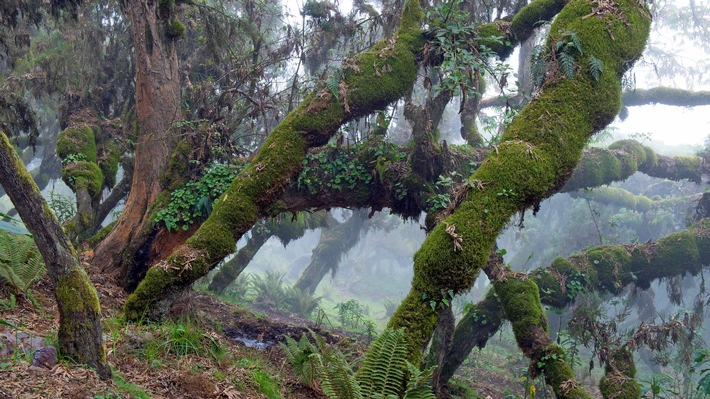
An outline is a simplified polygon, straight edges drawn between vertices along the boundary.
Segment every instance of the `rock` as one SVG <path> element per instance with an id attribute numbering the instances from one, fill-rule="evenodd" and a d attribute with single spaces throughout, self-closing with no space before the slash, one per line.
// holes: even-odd
<path id="1" fill-rule="evenodd" d="M 0 333 L 0 358 L 5 358 L 10 357 L 14 354 L 15 346 L 14 339 L 10 339 L 5 335 Z"/>
<path id="2" fill-rule="evenodd" d="M 56 349 L 52 346 L 47 346 L 39 349 L 35 351 L 34 356 L 32 362 L 32 366 L 39 367 L 43 367 L 48 369 L 52 369 L 58 362 Z"/>

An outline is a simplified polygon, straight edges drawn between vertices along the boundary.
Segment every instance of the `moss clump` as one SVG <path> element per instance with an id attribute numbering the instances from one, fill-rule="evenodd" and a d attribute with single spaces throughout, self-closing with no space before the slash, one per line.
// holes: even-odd
<path id="1" fill-rule="evenodd" d="M 168 168 L 161 177 L 161 183 L 163 187 L 167 187 L 167 191 L 173 191 L 185 185 L 188 181 L 190 177 L 190 173 L 189 166 L 192 153 L 192 149 L 186 140 L 181 140 L 177 145 L 170 156 L 168 164 Z"/>
<path id="2" fill-rule="evenodd" d="M 95 235 L 89 238 L 86 242 L 89 246 L 89 247 L 94 248 L 100 242 L 105 238 L 106 238 L 116 224 L 116 220 L 108 225 L 99 230 Z"/>
<path id="3" fill-rule="evenodd" d="M 546 334 L 547 330 L 547 319 L 541 306 L 538 286 L 530 279 L 523 281 L 512 279 L 506 280 L 508 281 L 495 283 L 495 289 L 503 306 L 506 317 L 512 324 L 514 333 L 519 345 L 523 351 L 531 348 L 533 344 L 530 340 L 536 339 L 536 334 L 532 331 L 535 327 Z"/>
<path id="4" fill-rule="evenodd" d="M 103 187 L 104 179 L 103 174 L 99 166 L 95 163 L 83 161 L 79 161 L 68 164 L 62 168 L 62 179 L 72 190 L 76 191 L 82 189 L 86 189 L 91 197 L 94 198 L 100 195 Z"/>
<path id="5" fill-rule="evenodd" d="M 115 186 L 120 157 L 120 147 L 115 143 L 111 142 L 104 145 L 101 150 L 102 156 L 99 162 L 99 166 L 103 174 L 105 186 L 111 188 Z"/>
<path id="6" fill-rule="evenodd" d="M 632 354 L 625 348 L 618 348 L 613 353 L 611 358 L 605 368 L 605 374 L 600 381 L 599 386 L 600 391 L 604 399 L 636 399 L 641 397 L 641 389 L 639 385 L 635 380 L 636 370 Z"/>
<path id="7" fill-rule="evenodd" d="M 176 40 L 185 37 L 186 27 L 176 16 L 172 16 L 170 20 L 167 24 L 166 33 L 168 38 Z"/>
<path id="8" fill-rule="evenodd" d="M 68 128 L 59 133 L 57 139 L 56 152 L 59 158 L 62 159 L 63 163 L 81 160 L 89 162 L 96 163 L 97 159 L 97 150 L 95 136 L 93 131 L 87 124 L 79 127 L 74 127 Z"/>
<path id="9" fill-rule="evenodd" d="M 620 140 L 611 144 L 608 148 L 612 150 L 618 149 L 627 152 L 632 153 L 638 165 L 642 165 L 646 163 L 648 154 L 647 153 L 646 148 L 637 141 L 633 140 Z"/>
<path id="10" fill-rule="evenodd" d="M 681 274 L 685 272 L 689 272 L 694 275 L 700 272 L 702 266 L 699 261 L 700 255 L 695 235 L 689 231 L 683 231 L 672 233 L 662 238 L 657 241 L 656 256 L 651 266 L 650 270 L 658 269 L 665 270 L 666 275 L 669 269 L 674 269 L 673 274 Z"/>
<path id="11" fill-rule="evenodd" d="M 622 247 L 612 246 L 601 246 L 592 248 L 586 252 L 586 256 L 589 267 L 597 269 L 598 281 L 598 285 L 603 289 L 613 293 L 618 293 L 623 286 L 633 281 L 633 276 L 629 269 L 631 256 L 627 250 Z"/>
<path id="12" fill-rule="evenodd" d="M 701 174 L 700 170 L 701 164 L 701 159 L 696 156 L 678 156 L 674 157 L 677 174 L 679 179 L 688 179 L 699 184 L 701 180 Z"/>

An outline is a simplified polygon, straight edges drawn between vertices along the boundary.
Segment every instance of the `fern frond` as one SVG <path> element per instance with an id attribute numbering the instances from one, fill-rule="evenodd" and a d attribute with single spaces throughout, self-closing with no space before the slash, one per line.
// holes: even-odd
<path id="1" fill-rule="evenodd" d="M 39 280 L 45 271 L 44 264 L 38 251 L 32 239 L 24 236 L 20 236 L 2 232 L 0 235 L 0 276 L 10 284 L 16 291 L 26 292 L 35 281 Z"/>
<path id="2" fill-rule="evenodd" d="M 364 399 L 361 388 L 356 379 L 352 370 L 342 356 L 335 356 L 327 358 L 328 364 L 325 363 L 324 356 L 315 353 L 312 357 L 318 374 L 321 379 L 321 388 L 324 394 L 330 399 Z"/>
<path id="3" fill-rule="evenodd" d="M 561 71 L 562 70 L 566 77 L 571 79 L 574 77 L 576 70 L 576 63 L 574 57 L 566 53 L 563 52 L 558 54 L 558 58 Z"/>
<path id="4" fill-rule="evenodd" d="M 590 75 L 594 78 L 595 82 L 600 80 L 601 73 L 603 72 L 603 62 L 597 58 L 593 56 L 591 56 L 588 62 L 589 69 Z"/>
<path id="5" fill-rule="evenodd" d="M 570 43 L 572 43 L 574 48 L 575 48 L 581 56 L 583 53 L 583 47 L 581 42 L 579 38 L 575 32 L 570 32 L 569 36 L 570 38 Z"/>
<path id="6" fill-rule="evenodd" d="M 317 354 L 318 350 L 313 345 L 304 334 L 298 342 L 290 337 L 286 336 L 286 344 L 282 343 L 279 344 L 287 358 L 292 365 L 297 378 L 303 383 L 314 388 L 316 385 L 316 379 L 317 373 L 316 371 L 315 360 L 312 355 Z"/>
<path id="7" fill-rule="evenodd" d="M 436 395 L 433 393 L 431 381 L 432 376 L 435 366 L 422 371 L 412 364 L 407 361 L 407 368 L 409 373 L 409 377 L 407 383 L 407 387 L 403 399 L 436 399 Z"/>
<path id="8" fill-rule="evenodd" d="M 392 395 L 398 395 L 403 385 L 407 369 L 406 368 L 407 347 L 403 329 L 394 330 L 386 328 L 372 344 L 370 350 L 364 360 L 362 367 L 358 372 L 357 377 L 364 391 L 370 394 L 380 394 L 385 397 Z"/>
<path id="9" fill-rule="evenodd" d="M 342 70 L 338 69 L 334 69 L 332 73 L 328 77 L 326 80 L 326 83 L 330 91 L 337 101 L 339 99 L 340 83 L 342 75 Z"/>

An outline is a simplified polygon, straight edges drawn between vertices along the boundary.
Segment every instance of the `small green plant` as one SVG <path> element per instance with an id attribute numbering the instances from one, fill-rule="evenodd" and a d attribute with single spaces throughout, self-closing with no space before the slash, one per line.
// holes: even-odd
<path id="1" fill-rule="evenodd" d="M 165 342 L 166 352 L 175 354 L 177 356 L 182 356 L 190 354 L 198 354 L 202 352 L 202 342 L 203 334 L 199 328 L 193 323 L 188 321 L 181 321 L 170 324 L 168 327 L 167 341 Z"/>
<path id="2" fill-rule="evenodd" d="M 450 193 L 456 181 L 456 179 L 460 177 L 457 172 L 451 172 L 447 175 L 440 175 L 435 185 L 436 187 L 436 193 L 435 193 L 427 199 L 427 203 L 428 207 L 427 212 L 435 212 L 447 208 L 450 202 Z"/>
<path id="3" fill-rule="evenodd" d="M 45 272 L 44 263 L 32 239 L 26 236 L 15 235 L 4 231 L 0 231 L 0 277 L 4 280 L 14 289 L 16 293 L 25 293 L 33 303 L 35 302 L 28 290 L 31 285 L 42 277 Z"/>
<path id="4" fill-rule="evenodd" d="M 373 175 L 370 168 L 358 157 L 353 155 L 364 148 L 363 144 L 351 147 L 349 152 L 347 148 L 340 148 L 332 143 L 325 146 L 322 150 L 308 153 L 303 161 L 303 167 L 296 181 L 296 189 L 305 190 L 312 194 L 318 193 L 324 189 L 344 190 L 353 189 L 360 184 L 369 185 L 373 180 Z M 387 143 L 382 143 L 375 146 L 366 148 L 377 158 L 386 155 L 392 155 L 397 159 L 403 159 L 407 154 L 398 152 L 394 153 L 396 147 Z"/>
<path id="5" fill-rule="evenodd" d="M 264 276 L 251 275 L 251 288 L 255 295 L 255 302 L 270 306 L 278 307 L 282 305 L 285 296 L 283 282 L 284 274 L 273 271 L 267 271 Z"/>
<path id="6" fill-rule="evenodd" d="M 166 206 L 155 214 L 155 222 L 164 224 L 170 230 L 176 230 L 180 228 L 187 230 L 196 221 L 206 218 L 212 212 L 212 204 L 229 186 L 239 172 L 244 169 L 245 164 L 231 164 L 213 163 L 205 172 L 199 180 L 191 180 L 183 187 L 173 191 L 170 196 L 170 200 Z"/>
<path id="7" fill-rule="evenodd" d="M 87 161 L 87 157 L 82 153 L 70 153 L 63 157 L 61 161 L 63 167 L 64 166 L 69 165 L 69 164 L 83 161 Z"/>
<path id="8" fill-rule="evenodd" d="M 387 329 L 374 341 L 357 374 L 353 373 L 352 369 L 341 352 L 326 345 L 322 337 L 312 333 L 315 345 L 303 338 L 297 343 L 292 340 L 283 348 L 297 373 L 303 378 L 315 384 L 318 379 L 322 392 L 330 399 L 396 398 L 415 399 L 435 399 L 431 386 L 432 368 L 422 371 L 406 360 L 407 347 L 403 329 L 397 330 Z"/>
<path id="9" fill-rule="evenodd" d="M 300 289 L 293 287 L 289 287 L 284 290 L 284 302 L 286 309 L 297 315 L 304 317 L 308 317 L 318 307 L 321 297 L 316 297 L 308 291 L 303 291 Z"/>
<path id="10" fill-rule="evenodd" d="M 364 309 L 360 303 L 356 299 L 352 299 L 345 302 L 338 303 L 335 308 L 338 312 L 339 319 L 344 328 L 348 329 L 357 330 L 364 326 L 365 319 L 364 316 Z"/>
<path id="11" fill-rule="evenodd" d="M 673 377 L 664 373 L 660 374 L 653 374 L 650 379 L 640 380 L 642 384 L 642 397 L 654 399 L 667 399 L 677 397 L 678 393 L 670 386 L 673 384 Z"/>
<path id="12" fill-rule="evenodd" d="M 54 189 L 50 190 L 48 204 L 54 213 L 60 223 L 63 223 L 74 218 L 76 214 L 76 209 L 75 202 L 71 196 L 59 194 Z"/>

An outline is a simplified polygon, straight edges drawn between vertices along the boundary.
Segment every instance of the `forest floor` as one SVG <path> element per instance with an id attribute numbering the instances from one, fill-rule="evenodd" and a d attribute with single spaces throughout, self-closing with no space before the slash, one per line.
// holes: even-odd
<path id="1" fill-rule="evenodd" d="M 286 336 L 296 339 L 313 331 L 323 336 L 328 343 L 337 345 L 346 355 L 355 358 L 363 354 L 367 346 L 360 337 L 343 331 L 317 328 L 313 321 L 266 309 L 258 314 L 240 306 L 224 302 L 208 294 L 192 292 L 179 299 L 173 307 L 168 321 L 161 323 L 126 324 L 121 318 L 121 306 L 126 298 L 126 292 L 85 262 L 100 297 L 103 314 L 103 327 L 107 358 L 113 370 L 113 381 L 102 381 L 92 370 L 60 357 L 60 362 L 52 368 L 31 366 L 34 351 L 43 345 L 57 345 L 58 312 L 50 287 L 46 282 L 39 282 L 31 291 L 37 306 L 23 296 L 13 302 L 6 300 L 0 301 L 0 319 L 15 326 L 0 325 L 0 377 L 0 399 L 47 399 L 52 398 L 87 399 L 126 399 L 130 398 L 179 399 L 326 399 L 324 395 L 299 382 L 278 343 L 284 341 Z M 462 379 L 477 392 L 480 399 L 499 399 L 522 396 L 523 382 L 502 369 L 493 372 L 490 367 L 478 367 L 474 365 L 467 368 L 477 376 Z M 518 392 L 521 396 L 506 396 L 505 391 Z M 9 293 L 0 293 L 0 299 L 9 297 Z"/>

